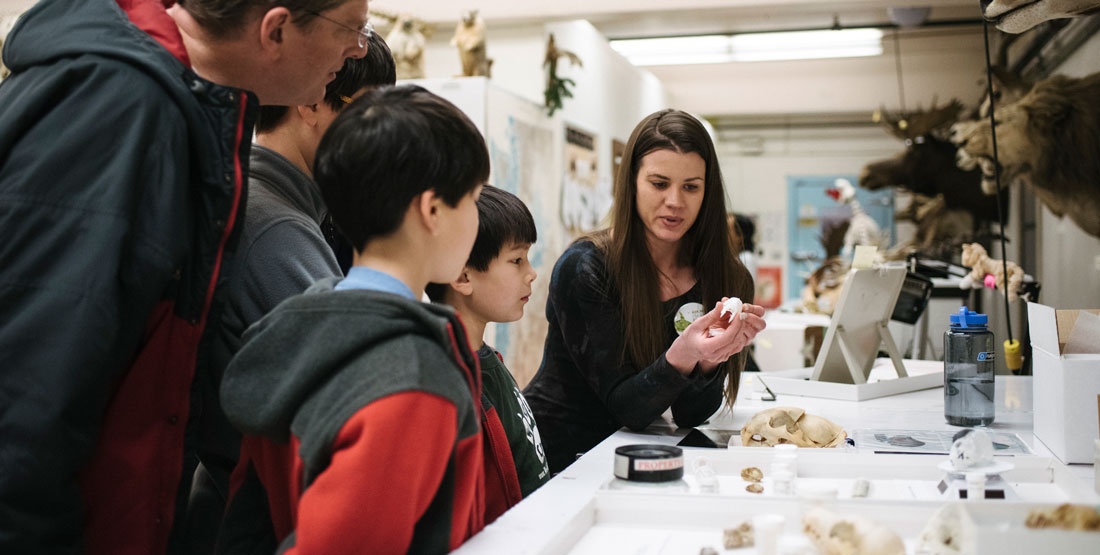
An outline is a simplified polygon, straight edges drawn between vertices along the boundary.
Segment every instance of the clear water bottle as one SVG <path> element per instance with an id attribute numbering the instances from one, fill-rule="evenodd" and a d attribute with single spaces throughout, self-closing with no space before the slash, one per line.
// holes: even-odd
<path id="1" fill-rule="evenodd" d="M 985 426 L 993 423 L 995 412 L 994 394 L 995 390 L 994 335 L 988 328 L 988 316 L 969 311 L 964 305 L 958 313 L 950 315 L 950 326 L 944 336 L 945 385 L 944 390 L 944 410 L 947 423 L 958 426 Z"/>

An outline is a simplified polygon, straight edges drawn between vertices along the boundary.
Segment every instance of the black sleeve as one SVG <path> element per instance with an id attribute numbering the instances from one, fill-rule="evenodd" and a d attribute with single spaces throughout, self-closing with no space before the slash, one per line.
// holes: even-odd
<path id="1" fill-rule="evenodd" d="M 278 546 L 278 541 L 270 515 L 271 511 L 266 491 L 251 461 L 241 461 L 248 466 L 243 482 L 233 494 L 225 509 L 218 535 L 214 553 L 218 555 L 257 555 L 274 553 Z"/>
<path id="2" fill-rule="evenodd" d="M 696 378 L 682 393 L 671 406 L 673 418 L 676 424 L 681 427 L 693 427 L 701 424 L 717 411 L 721 404 L 723 397 L 723 387 L 729 363 L 722 363 L 710 377 L 699 376 L 700 371 L 697 367 L 692 377 Z"/>
<path id="3" fill-rule="evenodd" d="M 713 414 L 721 400 L 722 369 L 705 378 L 697 368 L 690 376 L 684 376 L 668 362 L 663 354 L 647 367 L 639 369 L 624 356 L 622 323 L 616 295 L 608 286 L 608 277 L 603 258 L 593 245 L 582 243 L 567 250 L 558 263 L 550 284 L 550 301 L 562 332 L 567 353 L 577 369 L 617 421 L 634 430 L 644 429 L 672 405 L 678 424 L 692 426 Z"/>
<path id="4" fill-rule="evenodd" d="M 83 57 L 46 68 L 37 67 L 13 76 L 0 89 L 0 203 L 0 337 L 0 531 L 0 553 L 79 553 L 82 543 L 83 505 L 77 480 L 79 470 L 89 461 L 100 434 L 105 411 L 116 386 L 135 353 L 148 317 L 169 286 L 179 253 L 168 249 L 180 246 L 187 206 L 187 135 L 181 114 L 159 85 L 126 63 Z M 176 238 L 165 242 L 160 234 Z"/>

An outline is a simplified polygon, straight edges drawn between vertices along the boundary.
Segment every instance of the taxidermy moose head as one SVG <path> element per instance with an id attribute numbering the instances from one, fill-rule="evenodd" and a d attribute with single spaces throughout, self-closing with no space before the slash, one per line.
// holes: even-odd
<path id="1" fill-rule="evenodd" d="M 991 105 L 998 107 L 1008 106 L 1018 101 L 1031 90 L 1034 83 L 1013 72 L 1006 70 L 1000 65 L 995 65 L 990 68 L 992 76 L 992 105 L 988 94 L 984 99 L 979 108 L 975 119 L 957 122 L 951 126 L 950 138 L 953 143 L 958 143 L 962 137 L 970 133 L 975 127 L 988 118 Z M 970 157 L 964 149 L 958 149 L 956 163 L 961 169 L 970 170 L 977 168 L 978 161 Z M 995 184 L 988 184 L 983 181 L 983 191 L 990 195 L 995 194 Z M 1000 58 L 1004 59 L 1004 49 Z"/>
<path id="2" fill-rule="evenodd" d="M 1100 80 L 1100 73 L 1080 79 L 1058 76 L 1051 77 L 1038 83 L 1018 102 L 995 111 L 998 153 L 1002 184 L 1018 179 L 1029 185 L 1039 199 L 1058 217 L 1066 215 L 1088 233 L 1100 238 L 1100 157 L 1096 154 L 1100 146 Z M 992 148 L 991 124 L 984 119 L 953 138 L 967 157 L 977 160 L 983 175 L 983 187 L 986 191 L 995 190 L 995 170 Z"/>
<path id="3" fill-rule="evenodd" d="M 993 199 L 984 196 L 980 190 L 980 172 L 973 169 L 965 170 L 956 166 L 956 147 L 942 136 L 946 128 L 956 121 L 962 106 L 957 100 L 945 106 L 908 114 L 893 114 L 881 109 L 881 122 L 891 134 L 905 142 L 906 150 L 892 158 L 869 163 L 862 170 L 859 181 L 862 187 L 873 190 L 889 186 L 898 186 L 929 197 L 935 197 L 942 194 L 947 207 L 969 211 L 977 222 L 995 221 L 997 217 L 996 204 Z"/>
<path id="4" fill-rule="evenodd" d="M 1096 0 L 981 0 L 980 4 L 985 19 L 995 24 L 999 30 L 1011 33 L 1021 33 L 1045 21 L 1062 18 L 1067 18 L 1094 13 L 1100 10 L 1100 1 Z"/>

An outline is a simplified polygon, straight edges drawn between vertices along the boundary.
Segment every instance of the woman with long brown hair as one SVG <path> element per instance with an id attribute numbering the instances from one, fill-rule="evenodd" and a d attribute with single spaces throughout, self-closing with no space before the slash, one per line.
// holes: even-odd
<path id="1" fill-rule="evenodd" d="M 615 184 L 612 227 L 577 240 L 560 257 L 553 270 L 546 310 L 549 326 L 541 368 L 523 393 L 534 413 L 552 472 L 558 472 L 622 426 L 641 431 L 671 406 L 674 421 L 683 428 L 701 424 L 718 409 L 724 396 L 729 405 L 735 399 L 745 355 L 740 352 L 764 326 L 762 307 L 751 304 L 754 283 L 738 258 L 733 238 L 726 223 L 725 194 L 713 142 L 699 121 L 683 111 L 664 110 L 644 118 L 631 134 Z M 721 301 L 734 296 L 746 301 L 740 315 L 721 315 Z"/>

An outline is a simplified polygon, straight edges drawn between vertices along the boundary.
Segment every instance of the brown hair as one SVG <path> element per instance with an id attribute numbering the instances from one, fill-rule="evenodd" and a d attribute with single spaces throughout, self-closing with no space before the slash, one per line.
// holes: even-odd
<path id="1" fill-rule="evenodd" d="M 648 250 L 644 225 L 637 213 L 636 200 L 637 177 L 642 157 L 657 150 L 699 154 L 706 163 L 704 195 L 698 218 L 681 239 L 678 260 L 679 264 L 692 268 L 700 289 L 704 307 L 709 309 L 724 296 L 737 296 L 747 303 L 753 300 L 752 278 L 737 258 L 734 239 L 726 222 L 725 192 L 714 146 L 705 128 L 692 115 L 676 110 L 663 110 L 646 117 L 635 128 L 626 146 L 614 187 L 614 203 L 611 228 L 597 232 L 589 237 L 605 255 L 613 287 L 619 295 L 624 329 L 624 351 L 622 355 L 640 368 L 648 366 L 664 352 L 665 334 L 657 269 Z M 719 367 L 729 375 L 725 393 L 727 405 L 731 405 L 736 398 L 740 377 L 747 355 L 743 350 Z"/>
<path id="2" fill-rule="evenodd" d="M 206 31 L 219 38 L 231 37 L 240 31 L 250 12 L 255 9 L 268 10 L 275 7 L 285 7 L 290 11 L 296 24 L 303 25 L 308 24 L 317 14 L 342 5 L 349 0 L 178 0 L 178 4 L 188 12 Z"/>

